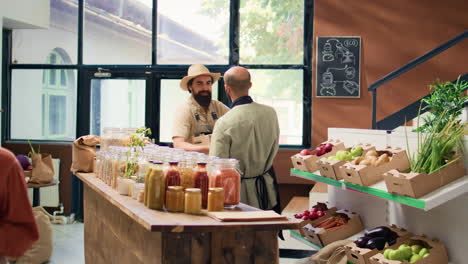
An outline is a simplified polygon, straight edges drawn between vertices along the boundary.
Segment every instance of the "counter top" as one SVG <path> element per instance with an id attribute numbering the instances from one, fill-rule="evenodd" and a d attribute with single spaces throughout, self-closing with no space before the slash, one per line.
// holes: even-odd
<path id="1" fill-rule="evenodd" d="M 196 232 L 231 231 L 266 231 L 288 229 L 298 229 L 298 223 L 295 219 L 275 221 L 228 222 L 219 222 L 205 215 L 192 215 L 180 213 L 172 213 L 148 209 L 141 203 L 128 196 L 119 195 L 116 191 L 96 177 L 94 173 L 77 173 L 76 176 L 82 180 L 84 184 L 90 188 L 98 194 L 104 199 L 108 201 L 146 229 L 150 231 L 159 232 Z M 235 210 L 246 211 L 254 211 L 259 209 L 243 204 L 240 204 Z M 86 203 L 86 195 L 84 198 Z"/>

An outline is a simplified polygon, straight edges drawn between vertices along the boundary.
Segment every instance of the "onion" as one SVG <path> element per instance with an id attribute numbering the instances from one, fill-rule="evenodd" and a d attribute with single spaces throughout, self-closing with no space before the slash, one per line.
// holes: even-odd
<path id="1" fill-rule="evenodd" d="M 25 170 L 29 167 L 32 165 L 31 164 L 28 157 L 25 155 L 20 154 L 16 156 L 17 159 L 21 165 L 24 171 Z"/>

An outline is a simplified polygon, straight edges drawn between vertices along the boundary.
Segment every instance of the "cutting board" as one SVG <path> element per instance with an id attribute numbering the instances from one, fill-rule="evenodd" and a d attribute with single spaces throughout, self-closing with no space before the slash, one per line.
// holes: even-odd
<path id="1" fill-rule="evenodd" d="M 231 211 L 217 212 L 207 212 L 207 215 L 219 221 L 225 222 L 242 221 L 257 221 L 280 220 L 287 220 L 287 216 L 280 215 L 273 211 L 269 210 L 270 211 L 247 211 L 249 212 L 241 211 L 235 211 L 229 212 Z"/>

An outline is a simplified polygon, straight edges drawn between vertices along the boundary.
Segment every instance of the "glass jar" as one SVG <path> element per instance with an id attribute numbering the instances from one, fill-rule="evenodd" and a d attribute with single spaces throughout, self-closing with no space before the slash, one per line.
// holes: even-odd
<path id="1" fill-rule="evenodd" d="M 206 169 L 206 163 L 204 162 L 201 162 L 197 163 L 197 169 L 194 176 L 194 184 L 195 188 L 199 188 L 201 190 L 202 200 L 202 207 L 205 208 L 207 207 L 208 195 L 209 182 L 209 178 Z"/>
<path id="2" fill-rule="evenodd" d="M 153 162 L 150 166 L 150 171 L 148 177 L 147 182 L 145 182 L 145 188 L 147 191 L 144 198 L 146 206 L 151 209 L 162 210 L 164 206 L 165 192 L 165 183 L 164 174 L 162 168 L 162 162 Z"/>
<path id="3" fill-rule="evenodd" d="M 172 162 L 169 162 L 169 167 L 165 175 L 166 184 L 166 188 L 169 186 L 180 186 L 180 174 L 178 166 L 178 162 L 174 161 L 170 161 Z"/>
<path id="4" fill-rule="evenodd" d="M 209 188 L 208 195 L 208 200 L 207 211 L 211 212 L 222 211 L 223 211 L 224 207 L 224 189 L 222 188 Z"/>
<path id="5" fill-rule="evenodd" d="M 179 166 L 181 185 L 184 189 L 189 188 L 193 188 L 195 187 L 194 182 L 195 167 L 195 163 L 192 159 L 188 158 L 187 158 L 181 162 L 180 161 Z"/>
<path id="6" fill-rule="evenodd" d="M 210 176 L 210 187 L 215 188 L 224 188 L 224 207 L 234 207 L 240 203 L 240 194 L 241 178 L 240 174 L 238 170 L 238 161 L 235 159 L 218 159 L 213 162 L 213 166 L 214 168 L 212 173 Z"/>
<path id="7" fill-rule="evenodd" d="M 185 203 L 184 212 L 188 214 L 201 214 L 201 202 L 202 204 L 201 190 L 196 188 L 189 188 L 185 190 Z"/>
<path id="8" fill-rule="evenodd" d="M 181 186 L 169 186 L 166 192 L 166 197 L 165 206 L 168 212 L 183 212 L 184 210 L 184 199 L 185 201 L 184 194 L 184 188 Z"/>

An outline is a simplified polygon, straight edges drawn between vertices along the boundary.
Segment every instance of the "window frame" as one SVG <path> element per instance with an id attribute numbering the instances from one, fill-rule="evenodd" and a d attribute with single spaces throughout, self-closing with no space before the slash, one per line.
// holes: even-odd
<path id="1" fill-rule="evenodd" d="M 10 128 L 11 120 L 11 77 L 13 69 L 50 69 L 63 70 L 72 69 L 77 71 L 76 118 L 76 137 L 89 134 L 90 90 L 90 77 L 102 68 L 111 72 L 113 76 L 121 74 L 129 76 L 144 75 L 148 77 L 146 93 L 146 110 L 145 114 L 146 126 L 155 131 L 155 142 L 159 144 L 159 133 L 160 123 L 159 111 L 161 104 L 161 79 L 171 79 L 184 77 L 190 65 L 172 65 L 157 64 L 157 43 L 156 39 L 157 19 L 157 1 L 153 0 L 152 21 L 152 56 L 150 65 L 91 65 L 83 64 L 83 33 L 85 0 L 78 0 L 78 34 L 77 63 L 64 65 L 54 64 L 12 64 L 12 31 L 3 29 L 2 90 L 2 107 L 5 111 L 2 117 L 2 143 L 23 141 L 25 140 L 12 140 Z M 248 69 L 294 69 L 303 71 L 303 106 L 302 145 L 280 145 L 281 148 L 307 148 L 311 146 L 312 128 L 312 68 L 313 26 L 314 0 L 303 0 L 304 10 L 303 55 L 303 64 L 239 64 L 239 60 L 240 0 L 230 0 L 229 35 L 229 59 L 227 65 L 206 65 L 210 70 L 224 74 L 231 66 L 236 65 L 242 66 Z M 226 104 L 230 104 L 229 99 L 225 92 L 221 81 L 218 87 L 219 99 Z M 38 142 L 42 141 L 56 143 L 61 141 L 50 140 L 33 140 Z"/>

